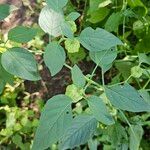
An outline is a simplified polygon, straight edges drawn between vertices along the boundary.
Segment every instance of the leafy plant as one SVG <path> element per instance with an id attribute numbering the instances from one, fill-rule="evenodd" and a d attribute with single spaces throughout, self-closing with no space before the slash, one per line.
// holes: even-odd
<path id="1" fill-rule="evenodd" d="M 134 2 L 126 0 L 118 2 L 113 13 L 108 6 L 116 4 L 116 1 L 106 0 L 90 0 L 87 16 L 88 25 L 82 24 L 78 32 L 77 28 L 76 21 L 80 15 L 78 12 L 72 12 L 64 15 L 63 9 L 67 4 L 68 0 L 46 0 L 46 4 L 41 11 L 39 18 L 39 25 L 44 32 L 49 34 L 49 43 L 46 47 L 43 55 L 44 61 L 50 72 L 51 76 L 55 76 L 65 66 L 71 71 L 72 84 L 67 87 L 65 94 L 56 95 L 48 100 L 45 105 L 41 114 L 39 125 L 36 132 L 32 147 L 33 150 L 52 149 L 54 144 L 57 144 L 57 148 L 62 149 L 72 149 L 88 143 L 89 149 L 97 149 L 99 142 L 103 144 L 103 149 L 125 149 L 138 150 L 144 133 L 142 128 L 146 125 L 149 125 L 148 119 L 150 115 L 144 112 L 150 112 L 149 89 L 147 89 L 150 79 L 149 65 L 150 65 L 148 53 L 149 45 L 148 41 L 149 37 L 149 23 L 146 23 L 149 19 L 147 7 L 139 0 Z M 14 75 L 23 79 L 35 81 L 40 79 L 36 62 L 32 54 L 23 48 L 17 47 L 6 48 L 6 43 L 3 43 L 4 50 L 1 55 L 1 67 L 0 78 L 5 79 L 1 84 L 1 93 L 5 85 Z M 9 31 L 8 35 L 8 39 L 19 43 L 25 43 L 31 40 L 36 34 L 36 29 L 22 26 L 19 26 Z M 84 50 L 88 55 L 87 59 L 92 60 L 95 66 L 91 73 L 87 74 L 83 73 L 76 61 L 72 61 L 71 56 L 80 56 L 82 50 L 84 59 Z M 131 34 L 133 34 L 138 38 L 135 45 L 130 42 Z M 133 23 L 133 30 L 126 31 L 128 22 L 128 26 Z M 111 77 L 111 81 L 106 81 L 106 75 L 108 72 Z M 103 26 L 105 29 L 100 28 L 98 24 L 106 20 Z M 118 33 L 121 25 L 122 29 L 122 34 Z M 99 77 L 98 81 L 93 78 L 97 75 Z M 111 74 L 113 69 L 115 69 L 115 75 Z M 69 63 L 68 57 L 73 64 Z M 85 1 L 85 8 L 88 4 Z M 101 73 L 97 74 L 98 69 Z M 134 23 L 130 21 L 131 17 Z M 85 9 L 83 14 L 88 10 Z M 102 11 L 103 15 L 99 15 Z M 17 139 L 21 138 L 17 135 Z M 90 24 L 91 27 L 86 27 Z"/>

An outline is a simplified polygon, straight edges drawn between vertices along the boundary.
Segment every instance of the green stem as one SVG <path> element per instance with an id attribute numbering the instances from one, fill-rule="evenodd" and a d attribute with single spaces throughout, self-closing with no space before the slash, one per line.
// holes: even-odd
<path id="1" fill-rule="evenodd" d="M 79 30 L 79 34 L 81 32 L 84 22 L 84 20 L 86 16 L 86 12 L 87 8 L 88 0 L 85 0 L 84 9 L 82 14 L 82 18 Z"/>
<path id="2" fill-rule="evenodd" d="M 87 84 L 84 89 L 85 91 L 89 85 L 92 84 L 96 86 L 97 86 L 97 87 L 102 89 L 103 87 L 101 85 L 94 81 L 90 78 L 89 78 L 86 76 L 84 76 L 84 77 L 88 83 Z M 64 66 L 71 70 L 72 70 L 72 67 L 65 63 Z M 95 68 L 96 68 L 96 67 L 95 66 Z"/>
<path id="3" fill-rule="evenodd" d="M 144 90 L 148 85 L 150 81 L 150 77 L 149 79 L 145 84 L 143 87 Z"/>
<path id="4" fill-rule="evenodd" d="M 88 87 L 89 86 L 90 86 L 93 81 L 92 79 L 96 70 L 98 66 L 99 65 L 96 65 L 91 74 L 90 79 L 89 77 L 87 81 L 89 82 L 85 85 L 84 90 L 85 92 Z M 87 78 L 87 77 L 86 76 L 86 78 Z M 95 81 L 95 83 L 96 83 L 96 82 Z M 99 84 L 98 83 L 98 85 L 99 85 Z"/>
<path id="5" fill-rule="evenodd" d="M 71 70 L 72 70 L 72 67 L 65 63 L 64 66 Z"/>
<path id="6" fill-rule="evenodd" d="M 128 81 L 132 76 L 131 74 L 126 80 L 112 85 L 109 85 L 109 87 L 111 87 L 122 84 L 129 82 Z"/>
<path id="7" fill-rule="evenodd" d="M 103 69 L 101 70 L 102 76 L 102 85 L 105 86 L 104 74 L 104 70 Z"/>
<path id="8" fill-rule="evenodd" d="M 95 73 L 97 68 L 98 68 L 98 64 L 97 64 L 94 69 L 91 75 L 90 79 L 92 79 Z"/>
<path id="9" fill-rule="evenodd" d="M 127 118 L 123 112 L 119 109 L 120 112 L 123 117 L 127 123 L 130 128 L 132 133 L 133 133 L 134 137 L 137 138 L 135 133 L 132 127 L 132 126 Z"/>

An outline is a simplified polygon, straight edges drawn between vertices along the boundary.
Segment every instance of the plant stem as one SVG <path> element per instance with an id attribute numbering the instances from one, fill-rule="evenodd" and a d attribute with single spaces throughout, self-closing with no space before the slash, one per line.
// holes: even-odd
<path id="1" fill-rule="evenodd" d="M 131 74 L 126 80 L 112 85 L 109 85 L 109 87 L 111 87 L 122 84 L 129 82 L 128 81 L 132 76 Z"/>
<path id="2" fill-rule="evenodd" d="M 137 138 L 135 133 L 132 127 L 132 126 L 127 118 L 123 112 L 119 109 L 120 112 L 123 117 L 127 123 L 131 130 L 135 138 Z"/>
<path id="3" fill-rule="evenodd" d="M 89 87 L 92 82 L 90 81 L 94 81 L 92 79 L 96 70 L 98 66 L 98 63 L 93 70 L 91 74 L 90 79 L 89 77 L 87 81 L 89 82 L 85 85 L 84 90 L 85 91 L 88 87 L 88 85 Z M 95 81 L 95 83 L 96 83 L 96 82 Z M 99 84 L 98 83 L 98 85 L 99 85 Z"/>
<path id="4" fill-rule="evenodd" d="M 72 70 L 72 67 L 65 63 L 64 66 L 71 70 Z"/>
<path id="5" fill-rule="evenodd" d="M 143 87 L 144 90 L 148 85 L 150 81 L 150 77 L 149 79 L 145 84 Z"/>
<path id="6" fill-rule="evenodd" d="M 103 67 L 101 71 L 102 75 L 102 85 L 105 86 L 104 74 Z"/>
<path id="7" fill-rule="evenodd" d="M 79 34 L 81 31 L 83 26 L 86 13 L 87 6 L 88 0 L 85 0 L 84 9 L 82 14 L 82 18 L 79 30 Z"/>
<path id="8" fill-rule="evenodd" d="M 84 76 L 84 77 L 88 83 L 87 84 L 84 89 L 85 91 L 89 85 L 92 84 L 98 87 L 99 88 L 103 88 L 101 85 L 94 81 L 90 78 L 89 78 L 86 76 Z M 65 63 L 64 66 L 71 70 L 72 70 L 72 67 Z M 96 68 L 96 67 L 95 66 L 95 68 Z M 93 72 L 93 74 L 94 74 L 94 73 Z"/>

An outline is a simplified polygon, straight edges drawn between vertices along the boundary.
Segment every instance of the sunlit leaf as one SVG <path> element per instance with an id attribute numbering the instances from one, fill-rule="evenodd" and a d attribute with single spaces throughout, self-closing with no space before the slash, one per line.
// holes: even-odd
<path id="1" fill-rule="evenodd" d="M 41 11 L 39 18 L 39 25 L 42 29 L 44 32 L 49 33 L 49 35 L 56 37 L 60 36 L 62 33 L 61 29 L 61 25 L 64 20 L 63 14 L 60 12 L 56 12 L 47 6 L 45 6 Z"/>
<path id="2" fill-rule="evenodd" d="M 5 52 L 2 55 L 1 59 L 2 65 L 6 71 L 13 75 L 14 75 L 27 80 L 40 80 L 40 77 L 38 71 L 37 64 L 32 54 L 25 49 L 21 48 L 12 48 L 10 49 L 9 49 Z"/>

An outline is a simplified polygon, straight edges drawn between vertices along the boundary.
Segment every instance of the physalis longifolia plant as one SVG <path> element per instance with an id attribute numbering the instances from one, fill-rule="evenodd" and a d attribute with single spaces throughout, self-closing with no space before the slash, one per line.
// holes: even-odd
<path id="1" fill-rule="evenodd" d="M 111 68 L 117 56 L 118 51 L 117 48 L 119 46 L 123 48 L 123 42 L 118 38 L 104 29 L 100 28 L 94 29 L 90 27 L 86 27 L 80 34 L 75 34 L 77 29 L 75 21 L 81 14 L 74 12 L 64 16 L 63 9 L 69 0 L 46 0 L 46 4 L 41 11 L 39 18 L 39 24 L 43 31 L 49 34 L 50 38 L 50 42 L 45 49 L 44 54 L 44 61 L 52 76 L 54 76 L 65 66 L 70 69 L 73 83 L 67 87 L 65 94 L 57 95 L 48 100 L 41 114 L 39 126 L 38 126 L 33 143 L 32 150 L 42 150 L 53 147 L 52 145 L 57 144 L 59 149 L 63 150 L 68 149 L 72 149 L 81 145 L 88 143 L 89 148 L 93 146 L 98 145 L 100 141 L 106 142 L 111 149 L 125 149 L 138 150 L 143 133 L 142 125 L 140 124 L 131 123 L 125 113 L 128 112 L 150 112 L 150 105 L 133 86 L 127 83 L 133 77 L 138 79 L 141 75 L 142 69 L 140 68 L 140 64 L 132 68 L 130 76 L 125 81 L 107 85 L 105 82 L 104 74 Z M 22 48 L 11 48 L 2 53 L 1 58 L 1 67 L 6 75 L 4 77 L 15 75 L 24 79 L 31 80 L 39 80 L 40 77 L 37 71 L 36 63 L 31 53 Z M 73 55 L 83 50 L 84 47 L 89 53 L 90 59 L 95 63 L 95 67 L 90 75 L 84 75 L 78 65 L 71 66 L 66 63 L 66 57 Z M 35 30 L 21 26 L 11 30 L 8 35 L 8 40 L 10 40 L 22 43 L 27 42 L 35 36 Z M 97 68 L 101 68 L 101 81 L 99 84 L 93 80 Z M 97 90 L 96 94 L 87 94 L 87 91 L 90 86 Z M 128 125 L 124 127 L 121 122 Z M 139 56 L 140 59 L 147 56 Z"/>

